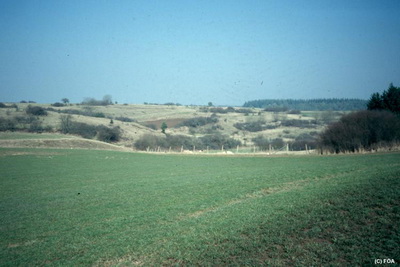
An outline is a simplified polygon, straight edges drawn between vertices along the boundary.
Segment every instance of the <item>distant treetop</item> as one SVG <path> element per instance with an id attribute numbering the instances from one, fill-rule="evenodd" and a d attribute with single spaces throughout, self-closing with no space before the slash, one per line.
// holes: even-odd
<path id="1" fill-rule="evenodd" d="M 113 104 L 112 100 L 112 96 L 110 95 L 105 95 L 102 100 L 97 100 L 94 98 L 85 98 L 83 102 L 81 103 L 84 105 L 101 106 L 111 105 Z"/>
<path id="2" fill-rule="evenodd" d="M 387 110 L 393 112 L 397 114 L 400 114 L 400 87 L 395 87 L 391 82 L 388 89 L 384 91 L 381 96 L 379 93 L 375 93 L 371 95 L 371 97 L 368 102 L 367 105 L 368 110 Z"/>

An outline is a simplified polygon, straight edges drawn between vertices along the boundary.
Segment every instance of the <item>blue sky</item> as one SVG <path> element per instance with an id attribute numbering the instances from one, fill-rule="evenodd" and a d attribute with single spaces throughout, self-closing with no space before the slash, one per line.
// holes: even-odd
<path id="1" fill-rule="evenodd" d="M 109 93 L 118 103 L 173 102 L 184 104 L 206 104 L 210 101 L 218 105 L 241 105 L 247 100 L 279 98 L 359 98 L 368 99 L 373 92 L 386 90 L 391 82 L 400 87 L 400 0 L 354 0 L 258 1 L 254 0 L 220 1 L 205 0 L 167 1 L 123 1 L 55 0 L 43 1 L 0 0 L 0 102 L 30 100 L 45 103 L 52 103 L 67 97 L 72 102 L 80 102 L 86 97 L 100 98 Z"/>

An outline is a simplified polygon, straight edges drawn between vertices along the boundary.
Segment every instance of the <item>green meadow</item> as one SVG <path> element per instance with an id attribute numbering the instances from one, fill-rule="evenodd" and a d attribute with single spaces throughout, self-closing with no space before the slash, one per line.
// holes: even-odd
<path id="1" fill-rule="evenodd" d="M 96 266 L 192 266 L 258 266 L 262 265 L 281 266 L 341 266 L 374 265 L 375 259 L 391 259 L 400 263 L 400 153 L 354 155 L 257 157 L 248 156 L 184 155 L 153 154 L 87 150 L 21 149 L 0 149 L 0 266 L 56 265 L 61 266 L 91 265 Z"/>

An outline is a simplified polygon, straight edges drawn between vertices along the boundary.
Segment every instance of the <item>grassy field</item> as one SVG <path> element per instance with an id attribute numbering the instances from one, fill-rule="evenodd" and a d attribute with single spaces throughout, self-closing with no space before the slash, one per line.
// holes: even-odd
<path id="1" fill-rule="evenodd" d="M 0 140 L 13 140 L 30 139 L 28 140 L 37 139 L 59 139 L 72 138 L 76 138 L 73 136 L 58 134 L 45 133 L 37 134 L 33 133 L 15 132 L 0 132 Z"/>
<path id="2" fill-rule="evenodd" d="M 263 265 L 286 266 L 342 266 L 373 265 L 375 259 L 392 259 L 400 263 L 400 153 L 385 154 L 285 157 L 261 157 L 177 155 L 158 155 L 107 151 L 3 148 L 0 152 L 0 215 L 0 266 L 57 265 L 67 266 L 82 265 L 108 266 L 121 265 L 165 266 L 184 265 L 217 265 L 252 266 Z"/>

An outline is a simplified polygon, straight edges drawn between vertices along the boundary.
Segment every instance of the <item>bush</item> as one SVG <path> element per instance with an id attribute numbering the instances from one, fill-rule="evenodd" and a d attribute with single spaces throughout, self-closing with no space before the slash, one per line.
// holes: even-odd
<path id="1" fill-rule="evenodd" d="M 89 108 L 85 108 L 85 110 L 71 109 L 58 110 L 53 108 L 47 108 L 46 110 L 60 113 L 69 114 L 80 115 L 94 117 L 100 118 L 104 118 L 107 116 L 102 112 L 94 112 L 92 108 L 90 106 Z"/>
<path id="2" fill-rule="evenodd" d="M 321 149 L 336 153 L 345 152 L 356 152 L 362 149 L 370 150 L 375 149 L 381 144 L 388 144 L 400 141 L 400 118 L 388 111 L 360 111 L 343 116 L 338 122 L 330 124 L 326 130 L 320 135 L 319 145 Z"/>
<path id="3" fill-rule="evenodd" d="M 27 110 L 26 108 L 26 112 L 28 115 L 41 116 L 46 116 L 47 114 L 47 112 L 43 107 L 35 106 L 28 105 Z"/>
<path id="4" fill-rule="evenodd" d="M 70 133 L 72 126 L 72 116 L 70 115 L 61 115 L 60 118 L 60 129 L 63 134 L 65 134 Z"/>
<path id="5" fill-rule="evenodd" d="M 235 123 L 234 126 L 236 128 L 239 130 L 243 130 L 253 132 L 261 131 L 269 129 L 274 129 L 277 127 L 273 125 L 265 125 L 265 121 L 263 120 L 259 120 L 257 121 L 248 122 L 242 123 Z"/>
<path id="6" fill-rule="evenodd" d="M 51 132 L 53 130 L 51 126 L 48 126 L 44 127 L 41 121 L 37 120 L 33 122 L 29 125 L 28 129 L 28 132 L 40 133 L 45 132 Z"/>
<path id="7" fill-rule="evenodd" d="M 174 150 L 179 150 L 182 148 L 186 150 L 192 150 L 194 146 L 198 150 L 204 150 L 208 148 L 211 149 L 221 149 L 222 146 L 227 149 L 234 148 L 242 143 L 238 141 L 227 136 L 219 134 L 207 135 L 203 137 L 199 138 L 192 137 L 180 135 L 170 135 L 166 134 L 165 136 L 144 135 L 133 144 L 139 150 L 156 149 L 159 147 L 166 150 L 170 148 Z"/>
<path id="8" fill-rule="evenodd" d="M 255 145 L 261 149 L 259 150 L 269 150 L 269 148 L 270 146 L 275 149 L 281 149 L 285 144 L 282 138 L 268 139 L 261 135 L 260 135 L 256 137 L 252 139 L 252 140 L 254 144 Z"/>
<path id="9" fill-rule="evenodd" d="M 102 100 L 97 100 L 94 98 L 85 98 L 83 102 L 82 101 L 82 105 L 97 106 L 102 106 L 111 105 L 113 104 L 112 99 L 113 98 L 109 95 L 105 95 Z"/>
<path id="10" fill-rule="evenodd" d="M 309 149 L 312 149 L 317 147 L 317 139 L 315 138 L 315 134 L 313 137 L 312 135 L 307 133 L 303 133 L 296 137 L 294 141 L 291 144 L 291 149 L 295 151 L 298 151 L 305 150 L 307 144 L 307 148 Z"/>
<path id="11" fill-rule="evenodd" d="M 99 141 L 108 142 L 108 143 L 112 142 L 116 142 L 120 140 L 121 132 L 121 131 L 119 127 L 115 127 L 111 128 L 104 126 L 98 126 L 97 129 L 97 138 Z"/>
<path id="12" fill-rule="evenodd" d="M 0 118 L 0 131 L 13 131 L 17 130 L 16 122 L 13 120 L 1 117 Z"/>
<path id="13" fill-rule="evenodd" d="M 171 147 L 171 149 L 178 150 L 180 150 L 183 146 L 183 149 L 188 150 L 193 149 L 193 145 L 200 149 L 200 144 L 197 139 L 192 137 L 181 135 L 167 135 L 165 140 L 167 148 Z"/>
<path id="14" fill-rule="evenodd" d="M 51 106 L 58 107 L 64 107 L 65 105 L 65 104 L 58 102 L 51 104 Z"/>
<path id="15" fill-rule="evenodd" d="M 208 117 L 198 117 L 189 119 L 184 121 L 180 123 L 175 126 L 177 128 L 184 126 L 190 127 L 194 127 L 194 128 L 206 125 L 207 124 L 213 123 L 217 123 L 218 122 L 218 118 L 215 116 L 212 116 Z"/>
<path id="16" fill-rule="evenodd" d="M 146 150 L 149 148 L 156 148 L 160 146 L 160 147 L 165 148 L 167 147 L 166 138 L 147 134 L 148 135 L 144 135 L 135 142 L 134 145 L 138 150 Z"/>
<path id="17" fill-rule="evenodd" d="M 301 120 L 294 119 L 290 120 L 283 120 L 281 123 L 282 126 L 291 127 L 308 128 L 315 128 L 317 123 L 316 120 Z"/>
<path id="18" fill-rule="evenodd" d="M 256 136 L 258 137 L 252 138 L 253 143 L 258 147 L 262 150 L 268 150 L 269 148 L 270 143 L 268 139 L 261 135 Z"/>
<path id="19" fill-rule="evenodd" d="M 225 135 L 219 134 L 213 134 L 211 135 L 206 135 L 203 137 L 199 138 L 200 144 L 198 145 L 199 149 L 207 149 L 207 147 L 210 149 L 214 149 L 216 150 L 221 149 L 222 146 L 226 149 L 236 148 L 239 145 L 241 145 L 241 142 Z"/>
<path id="20" fill-rule="evenodd" d="M 69 132 L 67 133 L 72 134 L 74 134 L 82 136 L 82 137 L 90 139 L 95 137 L 97 133 L 97 127 L 93 125 L 90 125 L 85 123 L 75 122 L 71 122 L 71 126 Z"/>
<path id="21" fill-rule="evenodd" d="M 274 107 L 268 107 L 264 108 L 264 111 L 271 112 L 284 112 L 288 111 L 288 108 L 283 106 L 284 107 L 278 106 Z"/>
<path id="22" fill-rule="evenodd" d="M 116 117 L 115 120 L 118 120 L 124 122 L 137 122 L 137 120 L 127 117 L 119 116 L 121 117 Z"/>

